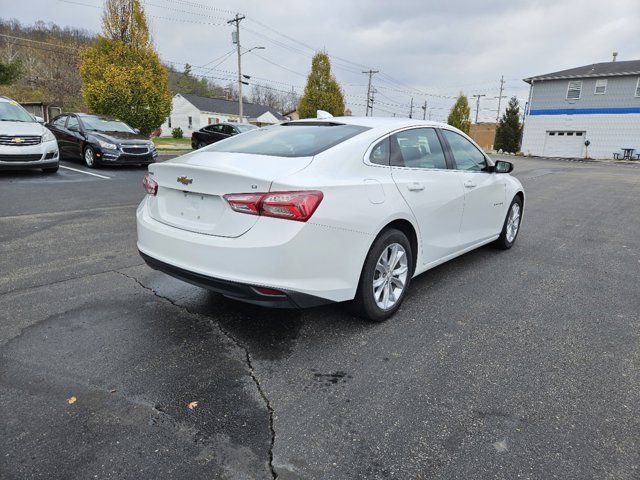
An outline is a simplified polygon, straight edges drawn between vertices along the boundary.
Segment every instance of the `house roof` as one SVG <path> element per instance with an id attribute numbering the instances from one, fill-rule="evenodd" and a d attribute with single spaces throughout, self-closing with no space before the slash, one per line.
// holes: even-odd
<path id="1" fill-rule="evenodd" d="M 238 115 L 239 111 L 238 101 L 227 100 L 225 99 L 205 97 L 191 94 L 179 94 L 189 102 L 201 111 Z M 280 113 L 269 107 L 247 102 L 243 102 L 243 116 L 254 119 L 259 117 L 268 111 L 279 120 L 284 120 L 284 118 Z"/>
<path id="2" fill-rule="evenodd" d="M 531 77 L 523 79 L 526 82 L 531 84 L 534 81 L 560 79 L 599 77 L 635 75 L 640 75 L 640 60 L 634 60 L 630 61 L 624 61 L 608 62 L 592 64 Z"/>

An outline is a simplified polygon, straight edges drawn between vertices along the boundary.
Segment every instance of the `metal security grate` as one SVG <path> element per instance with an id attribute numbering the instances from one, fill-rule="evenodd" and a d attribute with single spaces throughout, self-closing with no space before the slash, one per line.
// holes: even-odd
<path id="1" fill-rule="evenodd" d="M 0 135 L 0 145 L 7 146 L 30 146 L 37 145 L 41 143 L 41 136 L 30 135 L 24 136 L 20 136 Z"/>

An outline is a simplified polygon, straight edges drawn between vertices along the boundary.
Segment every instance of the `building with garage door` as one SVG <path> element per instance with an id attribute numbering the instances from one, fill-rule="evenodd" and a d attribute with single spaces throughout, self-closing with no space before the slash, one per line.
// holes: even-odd
<path id="1" fill-rule="evenodd" d="M 640 153 L 640 61 L 615 61 L 614 55 L 614 61 L 589 65 L 523 79 L 531 85 L 526 115 L 521 150 L 526 154 L 550 157 L 579 158 L 609 158 L 622 153 L 622 148 L 634 148 L 636 153 Z M 589 141 L 588 148 L 584 142 Z"/>

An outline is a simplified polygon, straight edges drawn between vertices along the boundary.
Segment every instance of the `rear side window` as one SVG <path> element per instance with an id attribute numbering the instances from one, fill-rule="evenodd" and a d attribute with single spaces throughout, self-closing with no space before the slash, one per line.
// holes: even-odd
<path id="1" fill-rule="evenodd" d="M 292 123 L 253 130 L 224 140 L 207 147 L 207 151 L 215 151 L 289 157 L 299 157 L 314 156 L 367 130 L 369 128 L 355 125 L 331 124 L 307 124 L 302 123 Z"/>
<path id="2" fill-rule="evenodd" d="M 58 117 L 51 123 L 57 127 L 64 128 L 67 117 L 68 116 L 64 115 L 59 117 Z"/>
<path id="3" fill-rule="evenodd" d="M 371 163 L 379 165 L 389 166 L 389 138 L 387 137 L 374 146 L 374 147 L 371 151 L 369 159 Z"/>
<path id="4" fill-rule="evenodd" d="M 395 166 L 399 166 L 411 168 L 436 169 L 447 169 L 444 153 L 436 132 L 433 128 L 417 128 L 400 132 L 392 136 L 391 142 L 394 142 L 394 153 L 391 159 L 391 164 Z"/>
<path id="5" fill-rule="evenodd" d="M 74 116 L 69 116 L 69 118 L 67 124 L 67 129 L 74 130 L 79 130 L 79 124 L 78 119 Z"/>

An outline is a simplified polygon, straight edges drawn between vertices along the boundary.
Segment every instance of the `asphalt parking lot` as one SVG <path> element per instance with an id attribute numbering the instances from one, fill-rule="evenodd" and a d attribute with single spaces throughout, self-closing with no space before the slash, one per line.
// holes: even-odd
<path id="1" fill-rule="evenodd" d="M 143 194 L 140 184 L 145 168 L 91 170 L 65 161 L 58 175 L 0 172 L 0 478 L 101 478 L 134 479 L 178 478 L 443 479 L 638 479 L 640 475 L 640 167 L 510 157 L 527 192 L 523 229 L 514 248 L 503 253 L 486 246 L 415 278 L 403 307 L 391 321 L 373 325 L 354 318 L 339 304 L 305 311 L 267 310 L 238 303 L 150 270 L 137 255 L 134 211 Z"/>

